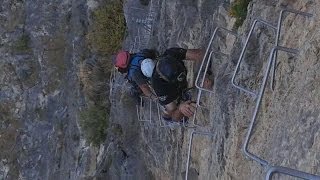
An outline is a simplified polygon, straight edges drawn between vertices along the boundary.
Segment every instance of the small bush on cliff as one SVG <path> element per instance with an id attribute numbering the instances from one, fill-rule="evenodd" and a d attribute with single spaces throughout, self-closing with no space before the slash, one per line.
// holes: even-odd
<path id="1" fill-rule="evenodd" d="M 29 44 L 30 40 L 30 38 L 27 34 L 23 34 L 15 43 L 14 46 L 14 50 L 18 51 L 19 52 L 24 52 L 30 50 Z"/>
<path id="2" fill-rule="evenodd" d="M 108 59 L 102 59 L 95 58 L 91 59 L 88 59 L 81 64 L 80 66 L 79 77 L 81 81 L 83 89 L 83 91 L 88 99 L 96 104 L 101 104 L 108 100 L 107 97 L 109 92 L 108 91 L 109 87 L 107 83 L 109 79 L 110 75 L 110 70 L 111 66 L 108 62 L 107 64 Z"/>
<path id="3" fill-rule="evenodd" d="M 107 74 L 109 70 L 104 66 L 106 60 L 87 59 L 80 67 L 80 71 L 79 75 L 84 93 L 87 99 L 88 104 L 88 108 L 81 112 L 80 126 L 84 133 L 85 138 L 91 143 L 98 145 L 103 142 L 106 136 L 105 132 L 108 127 L 108 123 L 110 108 L 110 103 L 108 99 L 109 87 L 106 82 L 110 79 L 107 78 L 111 75 Z"/>
<path id="4" fill-rule="evenodd" d="M 150 2 L 150 0 L 140 0 L 141 5 L 148 6 Z"/>
<path id="5" fill-rule="evenodd" d="M 2 157 L 2 162 L 0 163 L 3 163 L 9 167 L 8 170 L 7 179 L 18 179 L 19 177 L 19 163 L 17 159 L 21 154 L 20 150 L 17 147 L 17 143 L 20 131 L 20 129 L 22 125 L 15 117 L 15 113 L 12 111 L 17 108 L 15 107 L 14 103 L 2 101 L 0 101 L 0 153 L 0 157 Z M 0 176 L 1 178 L 1 174 L 0 172 Z"/>
<path id="6" fill-rule="evenodd" d="M 98 9 L 94 12 L 92 17 L 93 19 L 93 23 L 91 27 L 92 28 L 89 32 L 87 36 L 88 41 L 92 48 L 102 54 L 107 55 L 113 54 L 116 51 L 121 47 L 125 33 L 126 27 L 125 19 L 123 11 L 123 2 L 118 0 L 116 1 L 112 1 L 105 6 Z"/>
<path id="7" fill-rule="evenodd" d="M 108 123 L 110 108 L 110 103 L 108 98 L 109 92 L 109 87 L 107 83 L 111 74 L 113 66 L 109 57 L 121 48 L 126 28 L 125 19 L 123 9 L 123 0 L 109 0 L 106 4 L 95 10 L 92 14 L 92 22 L 89 27 L 88 33 L 86 37 L 90 50 L 95 52 L 96 56 L 85 61 L 80 66 L 79 79 L 80 79 L 83 91 L 87 100 L 88 108 L 81 113 L 80 125 L 86 139 L 95 145 L 99 145 L 106 137 L 106 130 L 108 127 Z"/>
<path id="8" fill-rule="evenodd" d="M 82 130 L 83 130 L 85 138 L 91 143 L 92 143 L 97 146 L 106 139 L 106 130 L 108 126 L 108 120 L 109 116 L 108 111 L 105 107 L 101 106 L 92 105 L 85 110 L 81 112 L 80 117 L 80 125 Z"/>
<path id="9" fill-rule="evenodd" d="M 229 12 L 230 16 L 234 17 L 236 18 L 235 27 L 236 28 L 240 27 L 245 19 L 247 14 L 247 10 L 248 4 L 249 4 L 251 0 L 235 0 L 231 5 Z"/>

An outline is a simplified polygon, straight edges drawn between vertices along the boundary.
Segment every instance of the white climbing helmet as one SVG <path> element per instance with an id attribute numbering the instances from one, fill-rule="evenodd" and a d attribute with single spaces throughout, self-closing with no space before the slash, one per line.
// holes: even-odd
<path id="1" fill-rule="evenodd" d="M 145 76 L 149 78 L 153 77 L 152 76 L 155 65 L 155 61 L 149 58 L 147 58 L 143 60 L 141 64 L 141 70 L 144 75 Z"/>

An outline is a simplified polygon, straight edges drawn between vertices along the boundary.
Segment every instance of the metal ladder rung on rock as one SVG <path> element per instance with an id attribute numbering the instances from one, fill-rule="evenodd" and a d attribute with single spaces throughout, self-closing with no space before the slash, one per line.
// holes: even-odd
<path id="1" fill-rule="evenodd" d="M 223 31 L 236 37 L 237 39 L 238 37 L 238 35 L 234 32 L 225 28 L 221 27 L 217 27 L 214 31 L 208 44 L 206 50 L 205 54 L 201 63 L 200 68 L 197 74 L 196 80 L 195 81 L 195 85 L 198 90 L 196 105 L 196 110 L 193 116 L 192 121 L 192 125 L 196 127 L 196 126 L 200 126 L 195 123 L 197 111 L 198 108 L 205 108 L 200 103 L 201 96 L 203 91 L 210 93 L 214 93 L 214 91 L 203 87 L 205 78 L 209 67 L 210 62 L 213 62 L 212 57 L 213 54 L 218 54 L 224 56 L 230 56 L 227 54 L 225 54 L 219 51 L 209 51 L 212 47 L 212 43 L 217 36 L 218 38 L 217 34 L 219 31 Z M 202 78 L 200 82 L 200 75 L 203 70 L 204 70 L 204 73 Z M 204 65 L 206 61 L 206 65 L 204 67 Z M 208 54 L 209 52 L 209 56 Z"/>
<path id="2" fill-rule="evenodd" d="M 213 137 L 214 137 L 214 134 L 209 132 L 205 132 L 192 130 L 190 135 L 188 149 L 187 161 L 186 163 L 185 180 L 189 179 L 188 178 L 188 174 L 190 161 L 191 153 L 192 143 L 194 135 L 206 136 Z"/>
<path id="3" fill-rule="evenodd" d="M 279 42 L 283 17 L 283 14 L 286 12 L 292 13 L 308 17 L 312 17 L 312 14 L 300 11 L 288 9 L 283 9 L 285 10 L 281 10 L 278 20 L 277 28 L 269 23 L 265 21 L 256 19 L 251 27 L 247 38 L 244 46 L 241 53 L 235 70 L 231 81 L 232 81 L 233 86 L 257 98 L 255 107 L 254 111 L 245 140 L 243 147 L 243 153 L 249 158 L 255 161 L 264 166 L 268 167 L 270 163 L 266 160 L 253 153 L 249 152 L 248 147 L 249 142 L 253 131 L 255 121 L 256 121 L 259 110 L 266 86 L 266 82 L 268 78 L 271 69 L 272 69 L 271 82 L 270 84 L 273 91 L 274 85 L 275 70 L 276 68 L 277 52 L 281 51 L 289 53 L 298 54 L 298 50 L 296 49 L 279 46 Z M 253 31 L 255 26 L 259 22 L 260 22 L 276 30 L 276 36 L 275 45 L 272 49 L 270 53 L 267 67 L 263 77 L 262 84 L 258 93 L 255 93 L 253 90 L 247 89 L 235 83 L 235 77 L 238 70 L 248 43 L 250 37 Z M 297 177 L 308 179 L 320 179 L 320 176 L 318 176 L 299 171 L 295 169 L 288 168 L 280 166 L 272 166 L 267 173 L 266 179 L 272 179 L 272 174 L 276 172 L 292 176 Z"/>
<path id="4" fill-rule="evenodd" d="M 275 43 L 274 47 L 279 46 L 279 42 L 281 31 L 281 27 L 284 13 L 287 12 L 296 14 L 307 17 L 312 17 L 312 14 L 296 10 L 290 9 L 282 9 L 280 13 L 278 20 L 277 26 L 275 26 L 268 22 L 260 19 L 255 19 L 251 27 L 245 42 L 244 47 L 243 47 L 240 55 L 235 69 L 232 78 L 232 85 L 240 90 L 246 92 L 256 98 L 257 94 L 255 90 L 249 89 L 240 85 L 235 82 L 236 75 L 240 67 L 241 62 L 243 61 L 243 57 L 245 52 L 246 51 L 249 40 L 257 24 L 263 24 L 271 28 L 276 31 Z M 275 59 L 272 66 L 273 67 L 272 69 L 271 88 L 273 91 L 274 83 L 275 71 L 276 67 L 275 66 L 276 62 L 277 54 L 275 54 L 274 59 Z"/>
<path id="5" fill-rule="evenodd" d="M 152 122 L 152 112 L 153 114 L 152 108 L 153 106 L 151 105 L 155 104 L 157 106 L 156 102 L 153 102 L 153 100 L 151 98 L 143 96 L 140 96 L 140 101 L 139 105 L 136 106 L 137 115 L 139 122 L 146 122 L 150 124 L 151 125 L 155 124 L 155 122 Z M 148 116 L 146 119 L 145 114 L 145 113 L 141 112 L 144 110 L 144 106 L 145 106 L 143 102 L 143 100 L 146 100 L 148 103 L 148 113 L 147 111 Z"/>
<path id="6" fill-rule="evenodd" d="M 279 51 L 281 51 L 294 54 L 298 54 L 298 50 L 290 48 L 288 48 L 280 46 L 277 46 L 273 48 L 272 49 L 269 56 L 268 63 L 263 79 L 262 83 L 261 88 L 258 94 L 256 104 L 254 111 L 245 140 L 245 141 L 242 148 L 243 148 L 243 152 L 245 156 L 257 162 L 263 166 L 267 167 L 271 164 L 268 161 L 251 152 L 249 152 L 248 147 L 253 130 L 255 121 L 256 121 L 258 113 L 259 113 L 260 107 L 265 90 L 268 77 L 272 67 L 271 66 L 274 60 L 274 58 L 275 54 Z M 266 178 L 271 178 L 273 172 L 276 172 L 285 174 L 297 177 L 305 178 L 306 179 L 310 179 L 309 177 L 317 177 L 315 178 L 310 178 L 313 179 L 320 179 L 320 176 L 312 175 L 310 176 L 310 174 L 299 171 L 295 169 L 286 168 L 281 166 L 276 166 L 274 167 L 269 169 L 269 171 Z"/>
<path id="7" fill-rule="evenodd" d="M 265 180 L 272 180 L 272 177 L 274 173 L 284 174 L 290 176 L 299 178 L 303 179 L 314 180 L 319 180 L 320 178 L 320 176 L 319 176 L 304 172 L 289 168 L 280 166 L 272 166 L 268 169 Z"/>

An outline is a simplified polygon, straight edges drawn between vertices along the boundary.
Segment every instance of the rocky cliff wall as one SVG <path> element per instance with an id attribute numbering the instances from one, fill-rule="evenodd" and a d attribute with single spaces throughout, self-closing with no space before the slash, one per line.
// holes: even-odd
<path id="1" fill-rule="evenodd" d="M 88 30 L 90 22 L 89 13 L 105 1 L 28 1 L 2 0 L 0 7 L 0 118 L 1 122 L 0 139 L 0 179 L 94 179 L 184 179 L 188 142 L 191 129 L 179 127 L 160 128 L 156 126 L 138 122 L 134 103 L 128 96 L 127 88 L 122 76 L 116 74 L 111 99 L 112 106 L 107 140 L 98 148 L 92 147 L 83 140 L 78 127 L 79 113 L 85 104 L 77 74 L 80 62 L 96 58 L 85 44 L 85 35 Z M 294 56 L 279 52 L 275 82 L 275 90 L 271 91 L 268 84 L 250 144 L 249 150 L 268 160 L 271 164 L 289 167 L 319 175 L 319 104 L 319 30 L 319 2 L 315 0 L 306 1 L 298 0 L 266 1 L 255 0 L 250 3 L 247 17 L 244 24 L 237 31 L 240 38 L 234 42 L 233 36 L 222 35 L 214 44 L 213 49 L 222 51 L 231 56 L 227 57 L 215 56 L 213 67 L 215 77 L 214 94 L 203 94 L 202 102 L 209 107 L 198 112 L 197 122 L 205 127 L 198 130 L 213 132 L 213 138 L 203 138 L 195 137 L 193 146 L 189 172 L 190 179 L 264 179 L 265 169 L 257 163 L 245 158 L 241 149 L 254 109 L 255 99 L 238 90 L 231 85 L 231 77 L 251 24 L 255 18 L 261 18 L 275 25 L 281 8 L 291 8 L 312 13 L 314 17 L 310 19 L 294 15 L 290 15 L 284 19 L 283 30 L 280 40 L 280 45 L 300 49 L 299 56 Z M 176 46 L 187 48 L 205 48 L 214 29 L 218 26 L 232 28 L 235 20 L 228 15 L 229 1 L 186 1 L 182 0 L 174 1 L 162 0 L 149 2 L 147 6 L 142 6 L 138 0 L 131 0 L 124 3 L 128 28 L 128 35 L 124 43 L 124 48 L 135 51 L 140 48 L 151 47 L 163 52 L 166 48 Z M 260 25 L 254 32 L 235 82 L 256 90 L 260 87 L 268 55 L 274 43 L 275 33 L 269 28 Z M 278 180 L 289 177 L 278 176 Z"/>
<path id="2" fill-rule="evenodd" d="M 90 163 L 95 154 L 81 138 L 78 126 L 79 114 L 85 103 L 77 74 L 80 63 L 90 56 L 85 43 L 85 36 L 89 19 L 87 14 L 90 10 L 87 5 L 88 1 L 49 1 L 43 0 L 31 1 L 2 0 L 0 6 L 0 93 L 1 151 L 0 156 L 1 162 L 0 179 L 78 179 L 86 175 L 90 170 Z"/>
<path id="3" fill-rule="evenodd" d="M 241 149 L 254 111 L 255 99 L 232 86 L 231 79 L 242 47 L 251 25 L 256 18 L 263 19 L 276 26 L 280 10 L 284 8 L 290 8 L 312 13 L 314 18 L 307 18 L 296 15 L 285 16 L 280 37 L 280 45 L 300 49 L 297 57 L 283 53 L 279 53 L 275 81 L 275 90 L 271 91 L 268 83 L 251 140 L 249 144 L 249 150 L 267 160 L 273 165 L 279 165 L 292 168 L 311 173 L 319 174 L 319 165 L 317 152 L 319 148 L 319 114 L 318 110 L 319 98 L 319 79 L 317 69 L 319 64 L 318 45 L 317 40 L 319 35 L 317 1 L 256 1 L 250 2 L 247 18 L 237 32 L 240 38 L 232 45 L 233 40 L 232 36 L 223 36 L 215 43 L 214 47 L 231 53 L 230 57 L 217 57 L 213 67 L 215 75 L 214 94 L 205 94 L 202 101 L 207 103 L 209 108 L 198 113 L 197 122 L 206 126 L 200 130 L 213 132 L 213 138 L 203 138 L 195 137 L 190 165 L 189 174 L 190 179 L 263 179 L 265 175 L 265 169 L 258 163 L 244 157 Z M 151 47 L 158 47 L 160 51 L 173 46 L 178 46 L 186 48 L 205 48 L 215 27 L 219 26 L 232 28 L 234 20 L 228 16 L 227 9 L 230 3 L 215 1 L 160 1 L 158 21 L 155 25 Z M 141 132 L 139 139 L 141 145 L 140 154 L 156 179 L 183 179 L 184 175 L 188 143 L 191 130 L 183 128 L 162 128 L 145 125 L 140 127 Z M 237 75 L 236 82 L 257 92 L 261 84 L 268 56 L 275 42 L 275 32 L 270 28 L 259 25 L 254 32 L 250 40 L 243 62 Z M 281 179 L 290 177 L 276 176 Z"/>

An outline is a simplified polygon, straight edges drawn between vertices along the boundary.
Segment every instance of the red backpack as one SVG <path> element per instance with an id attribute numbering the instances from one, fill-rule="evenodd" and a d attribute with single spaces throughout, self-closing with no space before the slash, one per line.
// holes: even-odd
<path id="1" fill-rule="evenodd" d="M 127 51 L 121 51 L 117 54 L 114 65 L 119 68 L 126 69 L 128 66 L 130 62 L 130 53 Z"/>

